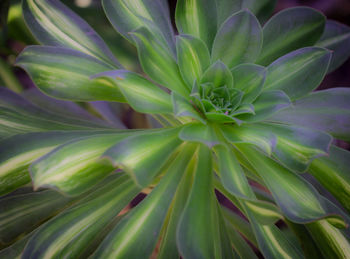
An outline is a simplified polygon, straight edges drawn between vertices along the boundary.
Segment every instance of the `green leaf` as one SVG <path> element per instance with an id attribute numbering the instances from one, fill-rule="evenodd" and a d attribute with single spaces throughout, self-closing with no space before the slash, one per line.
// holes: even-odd
<path id="1" fill-rule="evenodd" d="M 101 73 L 93 76 L 93 78 L 101 78 L 112 79 L 114 85 L 116 85 L 132 108 L 139 112 L 146 113 L 172 113 L 172 108 L 170 95 L 151 82 L 136 73 L 125 70 L 116 70 Z"/>
<path id="2" fill-rule="evenodd" d="M 312 160 L 318 157 L 327 155 L 329 151 L 329 147 L 333 138 L 325 133 L 298 126 L 271 124 L 251 124 L 246 126 L 252 129 L 251 130 L 256 132 L 256 136 L 260 136 L 262 133 L 267 135 L 270 133 L 277 137 L 276 145 L 273 149 L 273 155 L 288 168 L 295 172 L 305 172 Z M 244 134 L 245 127 L 241 129 L 241 134 Z"/>
<path id="3" fill-rule="evenodd" d="M 166 227 L 165 233 L 161 241 L 158 257 L 160 259 L 178 259 L 180 255 L 176 243 L 176 231 L 182 212 L 184 208 L 192 186 L 193 182 L 194 169 L 196 165 L 197 161 L 195 157 L 193 157 L 189 164 L 185 173 L 180 183 L 174 196 L 172 204 L 168 216 L 169 217 L 168 224 Z"/>
<path id="4" fill-rule="evenodd" d="M 242 0 L 241 9 L 246 8 L 250 9 L 252 13 L 254 13 L 261 22 L 264 22 L 270 17 L 274 10 L 277 0 Z"/>
<path id="5" fill-rule="evenodd" d="M 29 239 L 33 234 L 36 230 L 33 231 L 11 245 L 1 250 L 0 251 L 0 258 L 7 258 L 16 259 L 20 259 L 23 251 Z"/>
<path id="6" fill-rule="evenodd" d="M 228 142 L 235 143 L 245 143 L 252 144 L 258 146 L 261 150 L 265 152 L 269 155 L 271 155 L 277 143 L 277 139 L 276 135 L 271 132 L 267 131 L 262 131 L 254 129 L 251 125 L 242 125 L 238 127 L 235 127 L 231 125 L 221 125 L 221 131 L 223 135 Z"/>
<path id="7" fill-rule="evenodd" d="M 110 22 L 118 32 L 126 38 L 132 41 L 132 38 L 129 33 L 142 26 L 147 26 L 148 24 L 145 20 L 149 21 L 160 30 L 161 34 L 155 36 L 159 38 L 164 37 L 169 45 L 174 49 L 174 34 L 171 23 L 168 8 L 162 5 L 162 1 L 146 0 L 135 0 L 131 1 L 117 0 L 102 0 L 104 10 Z M 153 28 L 148 26 L 148 29 L 152 30 Z"/>
<path id="8" fill-rule="evenodd" d="M 318 87 L 322 81 L 327 71 L 331 56 L 331 52 L 325 49 L 316 47 L 308 47 L 294 51 L 280 58 L 268 66 L 266 80 L 264 86 L 264 90 L 283 90 L 292 100 L 302 97 Z"/>
<path id="9" fill-rule="evenodd" d="M 254 102 L 254 113 L 238 114 L 237 119 L 248 122 L 256 122 L 261 121 L 267 119 L 280 110 L 285 108 L 291 105 L 291 102 L 289 98 L 283 91 L 277 90 L 270 91 L 266 91 L 259 95 L 259 96 Z"/>
<path id="10" fill-rule="evenodd" d="M 220 60 L 230 68 L 232 68 L 241 63 L 254 62 L 258 56 L 259 56 L 262 44 L 262 31 L 259 22 L 253 14 L 247 10 L 243 10 L 236 13 L 229 18 L 222 24 L 215 37 L 212 50 L 212 61 Z"/>
<path id="11" fill-rule="evenodd" d="M 329 156 L 325 157 L 321 157 L 313 161 L 310 166 L 309 172 L 336 198 L 350 214 L 350 152 L 339 148 L 335 146 L 331 146 Z"/>
<path id="12" fill-rule="evenodd" d="M 306 225 L 306 227 L 318 246 L 319 249 L 325 258 L 329 258 L 333 257 L 336 258 L 346 258 L 350 256 L 350 244 L 346 237 L 341 233 L 341 231 L 333 226 L 325 220 L 321 220 L 316 222 Z"/>
<path id="13" fill-rule="evenodd" d="M 31 133 L 13 136 L 6 139 L 0 142 L 0 196 L 12 191 L 25 184 L 30 182 L 30 176 L 28 172 L 28 166 L 34 161 L 47 153 L 57 146 L 73 139 L 88 135 L 94 133 L 90 132 L 83 132 L 79 131 L 75 132 L 54 132 Z"/>
<path id="14" fill-rule="evenodd" d="M 218 28 L 220 28 L 221 24 L 229 17 L 233 14 L 237 12 L 241 9 L 241 4 L 242 0 L 216 0 L 217 12 L 217 14 L 220 14 L 217 16 L 218 22 Z"/>
<path id="15" fill-rule="evenodd" d="M 184 97 L 188 97 L 190 88 L 185 84 L 182 78 L 177 64 L 175 59 L 167 46 L 164 42 L 160 41 L 154 36 L 150 30 L 145 27 L 141 27 L 131 33 L 132 37 L 136 44 L 138 51 L 139 59 L 144 72 L 152 79 L 156 82 L 171 90 L 176 92 L 184 96 Z"/>
<path id="16" fill-rule="evenodd" d="M 151 183 L 153 179 L 167 163 L 171 155 L 175 152 L 177 147 L 181 144 L 181 140 L 178 137 L 179 128 L 172 128 L 168 129 L 162 129 L 151 132 L 129 137 L 112 147 L 104 153 L 104 156 L 109 157 L 115 165 L 120 167 L 130 174 L 137 184 L 143 187 L 147 187 Z"/>
<path id="17" fill-rule="evenodd" d="M 29 233 L 44 221 L 56 214 L 66 206 L 72 200 L 52 190 L 47 190 L 39 192 L 34 192 L 26 194 L 21 194 L 8 197 L 0 200 L 0 243 L 5 244 L 13 241 L 22 234 Z"/>
<path id="18" fill-rule="evenodd" d="M 182 77 L 188 86 L 191 88 L 195 80 L 198 82 L 204 72 L 209 67 L 210 63 L 210 54 L 208 49 L 204 42 L 197 38 L 190 35 L 180 35 L 176 37 L 176 41 L 177 59 L 180 70 Z"/>
<path id="19" fill-rule="evenodd" d="M 337 219 L 341 216 L 337 216 L 332 212 L 327 211 L 323 201 L 319 196 L 318 192 L 311 185 L 298 175 L 291 172 L 276 162 L 253 149 L 246 146 L 240 145 L 239 149 L 244 155 L 262 178 L 271 192 L 276 202 L 288 219 L 296 223 L 308 223 L 327 217 L 336 217 Z"/>
<path id="20" fill-rule="evenodd" d="M 39 42 L 46 45 L 61 47 L 65 47 L 77 50 L 95 58 L 114 68 L 118 68 L 122 66 L 120 64 L 115 58 L 112 53 L 99 35 L 80 17 L 59 1 L 55 0 L 22 0 L 23 11 L 23 15 L 28 27 Z"/>
<path id="21" fill-rule="evenodd" d="M 244 92 L 243 98 L 241 102 L 244 103 L 251 103 L 258 97 L 262 90 L 265 81 L 266 75 L 266 68 L 258 65 L 247 63 L 249 64 L 242 64 L 235 67 L 231 70 L 233 76 L 235 80 L 235 88 Z"/>
<path id="22" fill-rule="evenodd" d="M 125 102 L 124 98 L 116 86 L 105 80 L 94 81 L 90 80 L 90 76 L 107 70 L 111 70 L 112 67 L 103 63 L 95 58 L 75 50 L 65 48 L 49 46 L 29 46 L 21 53 L 17 59 L 16 64 L 25 70 L 36 84 L 40 90 L 51 96 L 62 99 L 66 99 L 80 101 L 103 100 Z"/>
<path id="23" fill-rule="evenodd" d="M 294 102 L 294 105 L 286 109 L 280 111 L 269 119 L 269 121 L 279 122 L 298 125 L 322 131 L 328 132 L 336 138 L 347 140 L 350 140 L 350 104 L 349 100 L 350 96 L 350 89 L 346 88 L 336 88 L 314 92 Z"/>
<path id="24" fill-rule="evenodd" d="M 233 88 L 233 82 L 234 80 L 232 74 L 228 68 L 224 63 L 220 61 L 217 61 L 211 65 L 204 73 L 201 78 L 200 83 L 202 84 L 209 83 L 213 84 L 214 88 L 223 86 L 227 86 L 229 88 Z"/>
<path id="25" fill-rule="evenodd" d="M 332 56 L 331 62 L 328 69 L 328 73 L 332 72 L 342 65 L 350 56 L 350 52 L 348 47 L 350 44 L 350 28 L 347 26 L 331 20 L 327 20 L 324 32 L 322 36 L 319 41 L 314 45 L 326 48 L 333 51 Z"/>
<path id="26" fill-rule="evenodd" d="M 231 227 L 228 227 L 227 230 L 228 231 L 230 240 L 232 245 L 241 258 L 247 258 L 256 259 L 258 258 L 252 249 L 244 239 L 236 230 Z"/>
<path id="27" fill-rule="evenodd" d="M 60 146 L 33 163 L 30 168 L 30 171 L 35 190 L 36 188 L 48 186 L 53 187 L 67 194 L 72 195 L 80 194 L 93 186 L 98 181 L 114 170 L 113 165 L 106 159 L 100 159 L 100 156 L 111 146 L 130 135 L 130 133 L 115 133 L 113 134 L 104 134 L 77 139 Z"/>
<path id="28" fill-rule="evenodd" d="M 218 133 L 218 129 L 216 125 L 214 124 L 209 124 L 205 125 L 198 123 L 191 123 L 193 124 L 188 124 L 182 128 L 179 134 L 179 138 L 180 138 L 184 141 L 198 142 L 202 143 L 206 145 L 210 148 L 221 143 L 220 137 L 219 137 Z"/>
<path id="29" fill-rule="evenodd" d="M 209 49 L 210 49 L 217 30 L 217 14 L 216 5 L 215 1 L 209 0 L 179 0 L 176 5 L 175 18 L 176 24 L 178 31 L 182 34 L 189 34 L 194 36 L 204 41 Z"/>
<path id="30" fill-rule="evenodd" d="M 268 65 L 276 59 L 294 50 L 304 47 L 314 45 L 320 38 L 323 32 L 325 24 L 325 16 L 321 13 L 311 8 L 305 7 L 296 7 L 292 8 L 289 8 L 282 11 L 273 16 L 263 27 L 263 45 L 260 56 L 257 61 L 258 64 L 264 65 Z"/>
<path id="31" fill-rule="evenodd" d="M 195 146 L 188 146 L 183 148 L 181 152 L 170 166 L 162 179 L 154 190 L 130 213 L 118 224 L 106 238 L 96 252 L 93 258 L 132 258 L 149 257 L 152 253 L 157 243 L 158 236 L 162 227 L 162 223 L 164 220 L 178 185 L 195 150 Z M 134 249 L 137 245 L 138 249 Z"/>
<path id="32" fill-rule="evenodd" d="M 28 242 L 23 253 L 23 257 L 28 258 L 49 258 L 66 257 L 79 258 L 85 250 L 87 250 L 93 243 L 96 237 L 110 222 L 131 200 L 140 190 L 127 175 L 114 175 L 110 177 L 104 182 L 103 186 L 90 194 L 83 200 L 54 218 L 38 230 Z"/>
<path id="33" fill-rule="evenodd" d="M 219 168 L 220 178 L 223 185 L 230 193 L 236 196 L 246 198 L 255 198 L 242 169 L 234 153 L 230 150 L 228 146 L 224 145 L 218 145 L 214 147 L 214 149 L 218 162 Z"/>
<path id="34" fill-rule="evenodd" d="M 216 204 L 213 202 L 216 202 L 215 197 L 212 180 L 212 163 L 211 152 L 208 147 L 201 145 L 198 152 L 198 159 L 195 173 L 193 186 L 189 197 L 177 228 L 177 245 L 180 253 L 183 258 L 215 258 L 216 254 L 215 244 L 217 245 L 214 234 L 218 223 L 215 216 Z"/>
<path id="35" fill-rule="evenodd" d="M 194 107 L 190 102 L 181 96 L 173 92 L 172 95 L 173 111 L 176 116 L 179 116 L 190 117 L 199 121 L 204 124 L 208 123 L 206 121 L 202 116 Z"/>

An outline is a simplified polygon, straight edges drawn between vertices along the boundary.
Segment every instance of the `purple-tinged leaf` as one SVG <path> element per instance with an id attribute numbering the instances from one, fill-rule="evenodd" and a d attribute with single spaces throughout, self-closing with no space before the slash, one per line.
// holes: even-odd
<path id="1" fill-rule="evenodd" d="M 120 68 L 121 66 L 112 53 L 99 35 L 81 18 L 58 0 L 22 0 L 24 18 L 29 28 L 38 41 L 46 45 L 71 48 L 79 51 L 96 58 L 115 68 Z"/>
<path id="2" fill-rule="evenodd" d="M 326 90 L 314 92 L 294 102 L 294 105 L 278 112 L 278 113 L 268 119 L 269 121 L 286 123 L 289 124 L 293 124 L 318 130 L 327 132 L 339 139 L 350 140 L 350 88 L 335 88 Z"/>
<path id="3" fill-rule="evenodd" d="M 349 49 L 350 41 L 350 27 L 331 20 L 327 20 L 325 29 L 323 34 L 319 41 L 314 45 L 332 50 L 332 57 L 330 65 L 328 69 L 328 73 L 332 72 L 343 64 L 350 56 L 350 47 Z"/>

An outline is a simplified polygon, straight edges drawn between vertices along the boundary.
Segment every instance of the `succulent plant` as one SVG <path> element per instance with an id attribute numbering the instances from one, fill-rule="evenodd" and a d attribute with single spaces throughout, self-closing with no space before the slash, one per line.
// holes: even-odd
<path id="1" fill-rule="evenodd" d="M 0 87 L 0 196 L 0 224 L 1 258 L 180 258 L 256 258 L 262 255 L 266 258 L 350 258 L 349 230 L 350 194 L 350 153 L 334 145 L 333 139 L 350 140 L 350 89 L 343 88 L 315 91 L 325 76 L 343 64 L 350 55 L 350 28 L 327 19 L 319 11 L 305 7 L 289 8 L 271 16 L 275 5 L 274 0 L 178 0 L 175 13 L 176 35 L 170 19 L 169 9 L 165 0 L 102 0 L 106 15 L 115 29 L 136 47 L 144 74 L 128 71 L 118 62 L 100 36 L 83 20 L 58 0 L 22 0 L 24 18 L 32 33 L 43 46 L 29 46 L 17 57 L 17 65 L 25 70 L 43 94 L 33 89 L 20 95 Z M 154 128 L 126 129 L 115 115 L 115 102 L 127 103 L 137 112 L 148 114 Z M 100 115 L 96 117 L 75 103 L 101 101 L 90 103 Z"/>

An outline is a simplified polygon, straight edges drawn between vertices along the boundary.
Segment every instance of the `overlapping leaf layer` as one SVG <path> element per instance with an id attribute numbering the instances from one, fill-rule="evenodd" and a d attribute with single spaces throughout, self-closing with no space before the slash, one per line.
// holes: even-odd
<path id="1" fill-rule="evenodd" d="M 37 40 L 47 46 L 32 46 L 25 49 L 17 59 L 17 65 L 26 71 L 39 89 L 50 97 L 33 90 L 19 95 L 0 87 L 0 241 L 0 258 L 159 258 L 257 258 L 259 252 L 266 258 L 350 258 L 349 225 L 350 201 L 349 152 L 333 146 L 333 137 L 347 141 L 350 137 L 350 90 L 342 88 L 314 92 L 326 74 L 340 66 L 349 56 L 350 28 L 330 21 L 314 9 L 302 7 L 287 9 L 271 17 L 275 0 L 178 0 L 175 15 L 178 36 L 174 34 L 166 0 L 101 0 L 108 18 L 115 29 L 136 47 L 144 74 L 124 70 L 98 34 L 83 20 L 58 0 L 23 0 L 23 13 L 28 26 Z M 112 115 L 111 102 L 127 102 L 135 111 L 152 115 L 164 127 L 154 129 L 128 130 Z M 86 101 L 100 114 L 98 119 L 72 101 Z M 140 203 L 139 193 L 147 195 Z"/>

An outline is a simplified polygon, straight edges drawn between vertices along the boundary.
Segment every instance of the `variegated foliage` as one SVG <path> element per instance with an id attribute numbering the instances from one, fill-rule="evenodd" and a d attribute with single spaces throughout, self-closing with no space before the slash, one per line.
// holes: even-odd
<path id="1" fill-rule="evenodd" d="M 1 258 L 166 258 L 257 258 L 259 251 L 266 258 L 350 258 L 349 230 L 350 194 L 350 153 L 333 145 L 333 139 L 350 140 L 350 89 L 340 88 L 314 92 L 326 74 L 337 68 L 349 57 L 350 28 L 332 21 L 326 21 L 325 16 L 313 9 L 302 7 L 287 9 L 270 17 L 276 3 L 272 0 L 178 0 L 175 15 L 178 36 L 174 33 L 166 0 L 102 0 L 107 17 L 118 32 L 136 46 L 144 74 L 126 71 L 116 59 L 98 34 L 82 19 L 57 0 L 23 0 L 23 12 L 26 23 L 38 41 L 45 46 L 28 46 L 17 59 L 17 65 L 26 71 L 40 90 L 50 97 L 33 90 L 19 95 L 0 87 L 0 226 Z M 113 113 L 113 102 L 127 103 L 136 111 L 148 114 L 163 124 L 161 128 L 136 130 L 126 129 Z M 73 101 L 88 101 L 100 114 L 99 120 Z M 147 195 L 135 206 L 129 204 L 141 192 Z M 217 197 L 234 205 L 235 209 L 225 207 Z"/>

